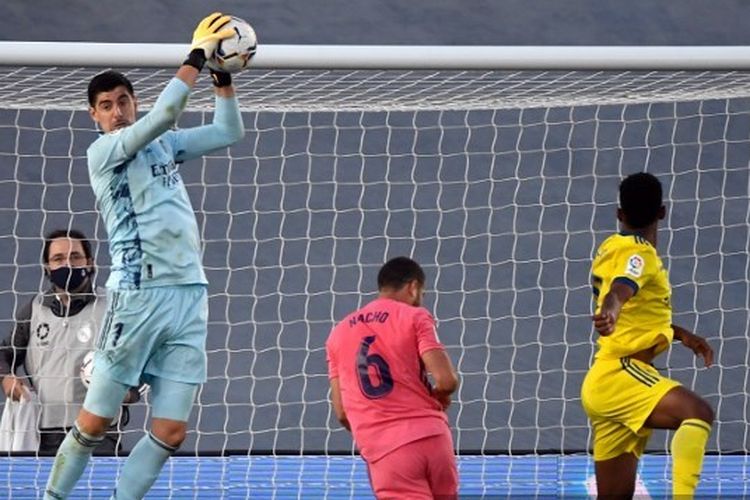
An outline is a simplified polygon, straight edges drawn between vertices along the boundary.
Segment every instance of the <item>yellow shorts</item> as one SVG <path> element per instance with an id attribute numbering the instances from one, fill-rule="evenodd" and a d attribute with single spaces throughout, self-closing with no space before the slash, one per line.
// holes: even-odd
<path id="1" fill-rule="evenodd" d="M 583 406 L 591 422 L 594 433 L 594 461 L 601 461 L 611 459 L 625 453 L 633 453 L 640 458 L 652 431 L 642 426 L 665 394 L 673 388 L 682 385 L 678 382 L 661 376 L 655 368 L 649 364 L 627 357 L 618 359 L 597 359 L 589 370 L 584 380 L 581 393 Z"/>

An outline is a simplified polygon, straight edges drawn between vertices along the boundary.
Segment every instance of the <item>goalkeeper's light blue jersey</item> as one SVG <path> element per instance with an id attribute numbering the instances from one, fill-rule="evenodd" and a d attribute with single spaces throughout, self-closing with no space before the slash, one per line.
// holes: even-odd
<path id="1" fill-rule="evenodd" d="M 112 265 L 107 287 L 117 289 L 135 289 L 174 285 L 207 283 L 201 260 L 202 253 L 197 223 L 187 192 L 180 175 L 178 165 L 187 160 L 198 157 L 212 150 L 225 147 L 239 140 L 244 132 L 242 121 L 236 98 L 217 97 L 213 124 L 182 130 L 170 130 L 187 103 L 190 87 L 175 77 L 163 91 L 151 111 L 130 126 L 101 136 L 87 150 L 89 175 L 107 231 Z"/>

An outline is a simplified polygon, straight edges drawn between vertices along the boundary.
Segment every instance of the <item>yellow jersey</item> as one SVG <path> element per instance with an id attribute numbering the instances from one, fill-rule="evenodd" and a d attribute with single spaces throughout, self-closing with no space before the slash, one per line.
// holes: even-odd
<path id="1" fill-rule="evenodd" d="M 600 359 L 614 359 L 630 355 L 655 346 L 655 354 L 662 352 L 672 343 L 674 333 L 672 327 L 671 290 L 667 272 L 654 246 L 642 237 L 636 234 L 623 232 L 610 236 L 599 246 L 592 264 L 591 280 L 597 314 L 613 283 L 620 282 L 632 287 L 635 293 L 623 306 L 612 334 L 599 337 L 597 342 L 599 348 L 596 357 Z"/>

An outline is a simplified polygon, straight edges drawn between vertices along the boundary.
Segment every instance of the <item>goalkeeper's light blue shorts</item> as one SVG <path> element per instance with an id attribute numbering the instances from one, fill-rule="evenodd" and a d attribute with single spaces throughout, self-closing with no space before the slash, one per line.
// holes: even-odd
<path id="1" fill-rule="evenodd" d="M 107 378 L 134 387 L 144 383 L 151 383 L 153 376 L 190 384 L 200 384 L 206 381 L 206 357 L 205 346 L 207 331 L 208 308 L 207 287 L 199 284 L 158 287 L 135 290 L 108 290 L 108 309 L 98 341 L 93 376 L 100 372 Z"/>

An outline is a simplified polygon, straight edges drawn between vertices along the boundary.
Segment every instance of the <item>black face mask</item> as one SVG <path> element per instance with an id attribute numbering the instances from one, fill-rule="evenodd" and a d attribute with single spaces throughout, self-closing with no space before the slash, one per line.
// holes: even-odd
<path id="1" fill-rule="evenodd" d="M 91 273 L 89 269 L 83 268 L 60 267 L 54 270 L 50 271 L 49 276 L 51 282 L 61 289 L 69 292 L 77 290 Z"/>

